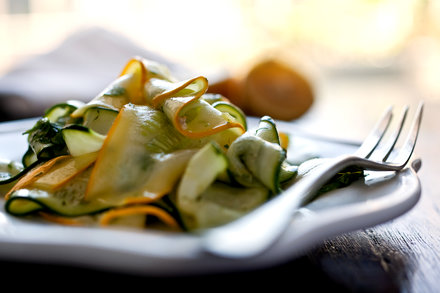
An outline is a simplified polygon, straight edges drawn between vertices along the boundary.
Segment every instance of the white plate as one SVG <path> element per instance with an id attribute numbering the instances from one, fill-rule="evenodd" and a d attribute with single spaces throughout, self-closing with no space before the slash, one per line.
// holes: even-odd
<path id="1" fill-rule="evenodd" d="M 4 200 L 0 200 L 0 259 L 17 260 L 75 265 L 112 271 L 161 276 L 226 272 L 267 267 L 299 256 L 321 241 L 339 234 L 373 226 L 390 220 L 408 211 L 418 202 L 421 192 L 420 182 L 415 171 L 409 167 L 396 176 L 392 176 L 386 180 L 379 180 L 367 183 L 357 182 L 349 187 L 328 193 L 302 209 L 295 215 L 291 224 L 287 231 L 273 247 L 263 254 L 253 258 L 242 260 L 224 259 L 204 253 L 198 236 L 189 234 L 175 234 L 158 231 L 142 231 L 62 226 L 50 223 L 36 222 L 10 216 L 3 210 Z M 20 159 L 27 147 L 25 137 L 20 134 L 34 124 L 35 119 L 0 123 L 0 158 Z M 356 147 L 350 144 L 331 142 L 299 136 L 293 136 L 289 156 L 305 154 L 334 155 L 351 151 Z M 282 124 L 279 128 L 287 131 L 288 124 Z"/>

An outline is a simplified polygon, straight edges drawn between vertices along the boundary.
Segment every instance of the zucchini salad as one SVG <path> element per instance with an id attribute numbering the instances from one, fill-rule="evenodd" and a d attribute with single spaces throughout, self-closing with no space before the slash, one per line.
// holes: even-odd
<path id="1" fill-rule="evenodd" d="M 6 191 L 4 195 L 4 208 L 7 213 L 14 216 L 46 220 L 65 225 L 100 226 L 115 226 L 190 231 L 218 226 L 234 220 L 263 204 L 298 180 L 298 167 L 287 160 L 289 137 L 284 133 L 278 131 L 274 119 L 268 116 L 260 117 L 257 128 L 250 130 L 247 126 L 247 116 L 223 95 L 207 93 L 208 81 L 203 75 L 181 81 L 175 79 L 166 67 L 153 61 L 137 57 L 130 60 L 116 79 L 98 95 L 87 103 L 74 100 L 55 105 L 48 109 L 32 128 L 22 134 L 27 135 L 28 147 L 20 162 L 3 162 L 0 167 L 0 182 Z M 325 186 L 325 190 L 342 187 L 363 176 L 362 170 L 347 170 Z"/>

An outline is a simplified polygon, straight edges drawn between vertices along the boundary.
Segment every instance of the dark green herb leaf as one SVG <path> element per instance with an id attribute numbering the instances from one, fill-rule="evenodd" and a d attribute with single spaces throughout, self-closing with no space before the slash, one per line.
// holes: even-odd
<path id="1" fill-rule="evenodd" d="M 60 155 L 67 154 L 67 148 L 61 133 L 62 126 L 56 123 L 52 123 L 46 118 L 41 118 L 34 126 L 23 134 L 28 134 L 28 139 L 29 145 L 34 153 L 36 154 L 39 159 L 48 159 Z"/>

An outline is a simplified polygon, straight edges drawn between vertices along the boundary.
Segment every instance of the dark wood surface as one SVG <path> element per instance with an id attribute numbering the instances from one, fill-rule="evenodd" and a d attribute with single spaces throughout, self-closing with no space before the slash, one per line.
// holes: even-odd
<path id="1" fill-rule="evenodd" d="M 309 251 L 306 257 L 311 266 L 317 270 L 334 284 L 337 284 L 350 291 L 361 292 L 440 292 L 440 193 L 438 186 L 440 175 L 439 168 L 440 160 L 438 154 L 440 143 L 440 134 L 438 128 L 440 124 L 439 95 L 428 95 L 412 83 L 409 76 L 401 73 L 391 73 L 383 75 L 341 77 L 328 79 L 324 82 L 323 95 L 323 104 L 319 111 L 310 116 L 310 120 L 320 117 L 315 121 L 317 130 L 321 126 L 323 132 L 338 133 L 337 136 L 348 132 L 350 137 L 355 137 L 366 130 L 357 131 L 365 124 L 359 121 L 367 121 L 371 124 L 371 118 L 388 104 L 398 107 L 407 104 L 415 106 L 419 100 L 424 100 L 425 108 L 421 131 L 413 158 L 422 158 L 422 167 L 418 173 L 422 187 L 421 198 L 415 207 L 405 214 L 393 220 L 374 227 L 342 235 L 325 241 Z M 339 121 L 335 122 L 330 117 L 339 112 Z M 331 126 L 324 126 L 326 121 Z"/>
<path id="2" fill-rule="evenodd" d="M 422 127 L 414 157 L 422 158 L 422 166 L 419 172 L 422 188 L 421 198 L 415 207 L 405 214 L 395 219 L 377 226 L 344 234 L 324 241 L 313 247 L 304 255 L 273 267 L 237 273 L 184 277 L 163 278 L 133 275 L 50 264 L 19 263 L 6 260 L 0 261 L 3 285 L 14 277 L 18 279 L 17 288 L 28 286 L 46 288 L 55 280 L 67 284 L 66 288 L 86 288 L 89 281 L 105 288 L 122 285 L 127 289 L 133 288 L 149 290 L 156 288 L 180 288 L 189 291 L 209 291 L 214 289 L 233 291 L 246 289 L 269 288 L 272 293 L 277 291 L 306 292 L 322 291 L 337 292 L 440 292 L 440 193 L 438 186 L 440 179 L 439 139 L 440 111 L 440 97 L 426 96 L 414 86 L 405 74 L 392 72 L 387 74 L 338 76 L 330 78 L 325 77 L 319 80 L 317 99 L 311 111 L 296 123 L 300 126 L 315 132 L 343 138 L 362 139 L 383 109 L 390 103 L 398 107 L 407 103 L 414 107 L 421 98 L 425 101 L 425 111 Z"/>

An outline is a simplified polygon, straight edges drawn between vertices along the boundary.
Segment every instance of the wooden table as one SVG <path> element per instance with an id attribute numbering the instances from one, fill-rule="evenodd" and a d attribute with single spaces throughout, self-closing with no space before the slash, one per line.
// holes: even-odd
<path id="1" fill-rule="evenodd" d="M 440 144 L 440 136 L 437 128 L 440 123 L 440 109 L 439 100 L 428 99 L 421 94 L 406 75 L 392 73 L 382 75 L 342 77 L 328 79 L 323 88 L 323 104 L 309 114 L 309 123 L 314 118 L 314 128 L 324 132 L 337 133 L 341 137 L 346 133 L 353 137 L 365 134 L 365 129 L 359 131 L 366 120 L 371 125 L 372 117 L 389 104 L 399 107 L 406 104 L 413 106 L 420 100 L 425 98 L 425 109 L 421 131 L 413 158 L 422 158 L 422 167 L 418 174 L 422 185 L 422 196 L 417 205 L 407 213 L 389 222 L 370 228 L 346 234 L 327 240 L 311 250 L 306 256 L 287 265 L 295 268 L 304 261 L 309 269 L 300 275 L 317 274 L 331 286 L 341 286 L 344 290 L 360 292 L 438 292 L 440 288 L 440 268 L 439 264 L 440 252 L 440 192 L 436 186 L 439 175 L 438 166 L 440 162 L 437 151 Z M 340 117 L 337 122 L 330 117 Z"/>
<path id="2" fill-rule="evenodd" d="M 156 288 L 168 289 L 172 287 L 185 288 L 189 292 L 200 289 L 208 291 L 214 288 L 222 290 L 269 288 L 272 293 L 278 288 L 288 291 L 299 291 L 310 292 L 317 290 L 340 292 L 440 292 L 440 192 L 438 187 L 440 159 L 438 155 L 440 140 L 437 128 L 440 123 L 440 99 L 435 100 L 431 97 L 425 100 L 425 114 L 423 119 L 422 128 L 414 156 L 422 159 L 422 167 L 419 173 L 422 185 L 422 196 L 416 206 L 407 213 L 389 222 L 373 227 L 345 234 L 326 240 L 312 248 L 304 255 L 273 267 L 238 273 L 228 273 L 215 275 L 167 278 L 163 277 L 149 277 L 100 271 L 59 265 L 46 265 L 0 261 L 0 267 L 3 272 L 2 282 L 8 282 L 6 278 L 18 277 L 22 282 L 18 286 L 28 285 L 36 287 L 48 287 L 47 282 L 68 282 L 68 287 L 87 288 L 87 282 L 93 282 L 102 288 L 122 284 L 126 289 L 135 288 L 145 290 Z M 388 72 L 379 74 L 359 74 L 333 75 L 319 80 L 316 103 L 307 115 L 295 122 L 299 126 L 313 132 L 356 140 L 361 140 L 374 122 L 387 105 L 392 104 L 398 107 L 407 103 L 414 107 L 423 98 L 403 73 Z M 39 280 L 35 283 L 28 282 L 29 279 Z"/>

